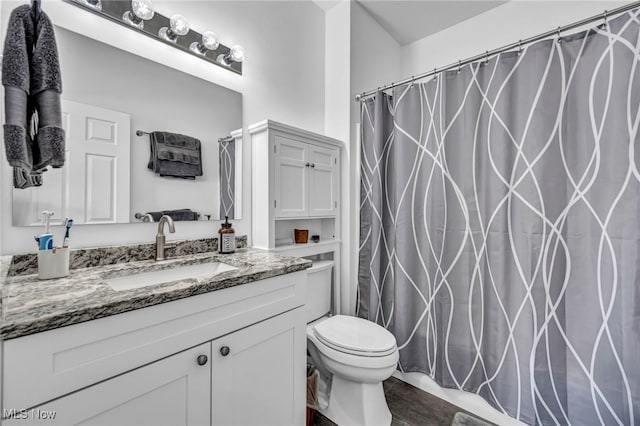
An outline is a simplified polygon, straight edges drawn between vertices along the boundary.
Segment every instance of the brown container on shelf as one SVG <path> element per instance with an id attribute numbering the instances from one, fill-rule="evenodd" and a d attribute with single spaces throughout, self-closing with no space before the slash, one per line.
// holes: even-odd
<path id="1" fill-rule="evenodd" d="M 298 244 L 306 244 L 308 241 L 308 235 L 309 231 L 305 229 L 294 229 L 294 235 L 295 243 Z"/>

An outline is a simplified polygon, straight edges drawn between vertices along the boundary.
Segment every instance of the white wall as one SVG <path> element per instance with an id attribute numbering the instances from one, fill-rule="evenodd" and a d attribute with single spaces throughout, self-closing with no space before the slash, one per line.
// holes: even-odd
<path id="1" fill-rule="evenodd" d="M 419 74 L 437 67 L 444 66 L 482 53 L 553 29 L 628 3 L 623 1 L 544 1 L 512 0 L 498 7 L 432 35 L 402 47 L 402 73 L 404 77 Z"/>
<path id="2" fill-rule="evenodd" d="M 354 95 L 384 81 L 395 79 L 401 76 L 401 47 L 358 3 L 351 1 L 333 2 L 326 12 L 326 47 L 325 128 L 326 135 L 345 141 L 345 148 L 343 152 L 341 173 L 342 185 L 342 214 L 341 235 L 342 242 L 341 263 L 341 313 L 353 314 L 355 310 L 358 267 L 359 224 L 358 220 L 359 204 L 359 171 L 358 142 L 359 103 L 354 101 Z"/>
<path id="3" fill-rule="evenodd" d="M 340 255 L 340 280 L 341 284 L 339 313 L 349 313 L 351 304 L 349 295 L 350 271 L 349 255 L 351 250 L 349 213 L 351 192 L 347 184 L 352 162 L 350 158 L 349 141 L 350 126 L 349 117 L 350 101 L 349 97 L 350 89 L 350 67 L 351 45 L 349 41 L 350 37 L 350 17 L 352 6 L 351 1 L 341 1 L 336 3 L 326 11 L 325 22 L 326 27 L 325 40 L 325 126 L 324 131 L 326 135 L 345 142 L 341 154 L 340 172 L 341 176 L 340 229 L 341 248 Z"/>
<path id="4" fill-rule="evenodd" d="M 154 1 L 157 10 L 165 15 L 179 12 L 188 18 L 192 27 L 200 32 L 210 29 L 216 31 L 225 45 L 241 44 L 245 47 L 246 59 L 242 77 L 168 46 L 58 0 L 44 0 L 43 7 L 55 24 L 91 37 L 237 91 L 243 93 L 243 121 L 245 144 L 248 140 L 247 125 L 269 118 L 312 131 L 324 132 L 324 12 L 310 1 L 281 2 L 245 1 Z M 75 248 L 153 241 L 156 231 L 155 224 L 136 224 L 116 225 L 81 225 L 72 230 L 72 243 Z M 32 228 L 14 227 L 11 223 L 11 171 L 3 158 L 2 169 L 0 203 L 0 246 L 3 254 L 30 252 L 34 250 L 33 234 L 37 232 Z M 233 221 L 237 234 L 251 234 L 251 166 L 250 149 L 244 149 L 243 220 Z M 176 233 L 170 235 L 169 240 L 216 236 L 219 223 L 181 222 L 176 224 Z M 14 6 L 25 3 L 2 0 L 0 21 L 5 22 Z M 63 232 L 60 227 L 53 232 Z"/>
<path id="5" fill-rule="evenodd" d="M 349 265 L 349 269 L 344 272 L 349 275 L 341 282 L 350 284 L 342 291 L 349 296 L 343 296 L 348 300 L 350 313 L 355 313 L 358 275 L 360 182 L 359 134 L 360 110 L 360 103 L 355 101 L 355 94 L 363 92 L 378 86 L 383 82 L 394 81 L 402 77 L 401 66 L 401 47 L 365 10 L 359 3 L 353 3 L 351 9 L 350 31 L 351 37 L 351 69 L 349 98 L 350 112 L 350 125 L 349 156 L 351 163 L 348 178 L 348 183 L 351 195 L 349 199 L 349 211 L 344 217 L 349 224 L 348 229 L 348 240 L 351 245 L 346 247 L 348 260 L 342 263 Z"/>

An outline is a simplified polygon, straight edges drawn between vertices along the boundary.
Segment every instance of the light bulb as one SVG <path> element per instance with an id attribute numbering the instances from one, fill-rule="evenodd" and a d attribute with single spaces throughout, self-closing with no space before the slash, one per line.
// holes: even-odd
<path id="1" fill-rule="evenodd" d="M 215 50 L 218 48 L 219 44 L 218 36 L 215 32 L 209 31 L 207 31 L 202 34 L 202 44 L 209 50 Z"/>
<path id="2" fill-rule="evenodd" d="M 154 11 L 152 3 L 150 0 L 132 0 L 132 9 L 133 13 L 141 19 L 146 20 L 150 20 L 154 15 Z"/>
<path id="3" fill-rule="evenodd" d="M 245 56 L 244 49 L 241 45 L 235 45 L 231 47 L 230 55 L 229 53 L 230 59 L 234 62 L 243 62 Z"/>
<path id="4" fill-rule="evenodd" d="M 189 32 L 189 25 L 187 20 L 184 16 L 176 14 L 171 17 L 170 22 L 170 28 L 164 27 L 161 28 L 158 33 L 160 37 L 161 37 L 168 41 L 175 43 L 178 37 L 185 35 Z"/>
<path id="5" fill-rule="evenodd" d="M 221 54 L 216 58 L 217 62 L 223 65 L 228 66 L 236 62 L 243 62 L 245 58 L 244 53 L 244 48 L 239 45 L 235 45 L 230 48 L 229 54 Z"/>
<path id="6" fill-rule="evenodd" d="M 187 20 L 184 16 L 180 15 L 173 15 L 170 20 L 170 26 L 172 31 L 178 35 L 182 36 L 187 34 L 189 31 L 189 24 Z"/>
<path id="7" fill-rule="evenodd" d="M 216 50 L 219 45 L 218 36 L 215 32 L 207 31 L 202 34 L 201 42 L 193 42 L 190 46 L 190 50 L 201 55 L 205 55 L 208 50 Z"/>
<path id="8" fill-rule="evenodd" d="M 150 0 L 132 0 L 131 5 L 132 11 L 126 11 L 123 16 L 123 21 L 136 28 L 143 29 L 145 20 L 150 20 L 154 15 L 154 11 L 152 3 Z"/>

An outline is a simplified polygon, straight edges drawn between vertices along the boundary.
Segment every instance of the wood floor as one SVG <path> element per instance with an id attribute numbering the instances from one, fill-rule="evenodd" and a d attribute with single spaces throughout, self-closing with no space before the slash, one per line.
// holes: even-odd
<path id="1" fill-rule="evenodd" d="M 391 377 L 383 383 L 388 406 L 392 414 L 392 426 L 451 426 L 457 412 L 466 413 L 462 409 L 398 379 Z M 335 426 L 333 422 L 316 412 L 313 425 L 320 426 Z M 471 422 L 461 423 L 471 425 L 475 424 L 479 426 L 492 424 L 473 416 Z"/>

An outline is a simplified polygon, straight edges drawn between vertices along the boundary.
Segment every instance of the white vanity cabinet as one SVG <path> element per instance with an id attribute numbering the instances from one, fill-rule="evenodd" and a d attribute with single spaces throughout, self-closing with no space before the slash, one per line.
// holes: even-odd
<path id="1" fill-rule="evenodd" d="M 299 271 L 121 314 L 5 341 L 3 409 L 6 417 L 10 409 L 18 410 L 14 418 L 5 418 L 2 426 L 26 424 L 68 425 L 230 425 L 304 424 L 306 387 L 306 330 L 303 308 L 306 286 L 306 271 Z"/>

